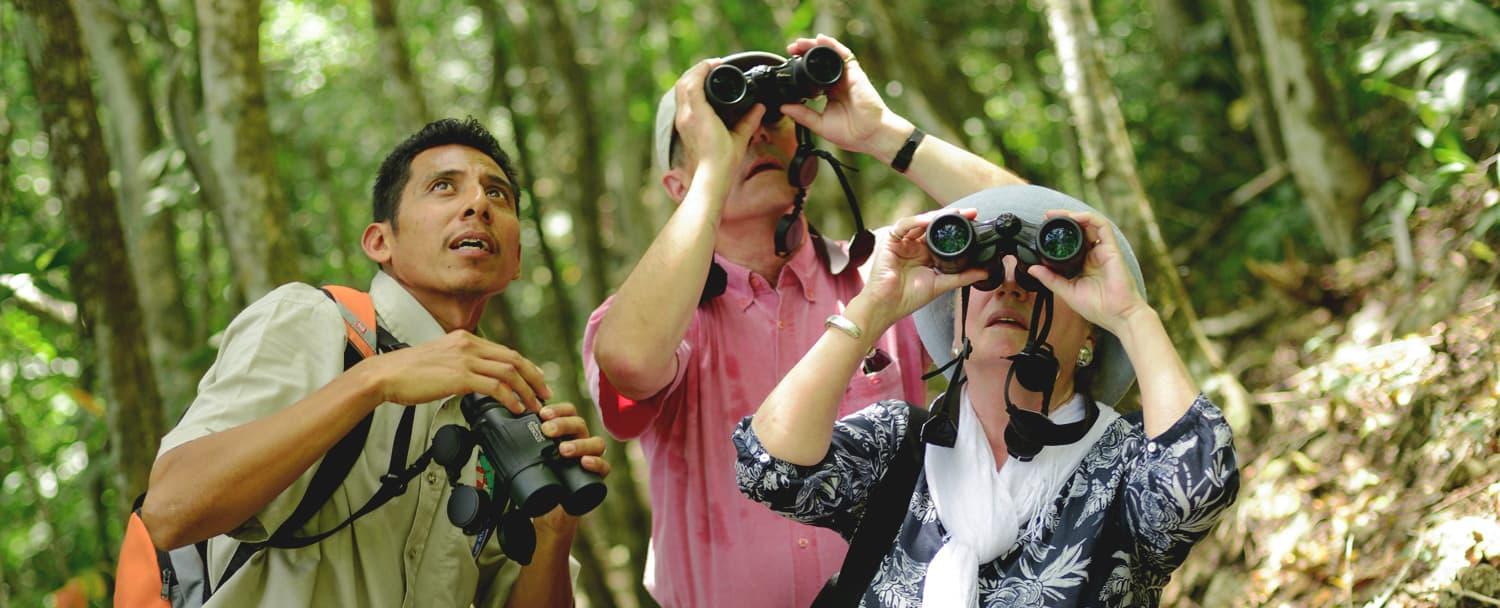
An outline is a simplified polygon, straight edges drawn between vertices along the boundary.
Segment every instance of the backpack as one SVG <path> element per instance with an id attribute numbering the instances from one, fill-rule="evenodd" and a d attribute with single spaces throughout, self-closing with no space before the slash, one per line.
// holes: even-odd
<path id="1" fill-rule="evenodd" d="M 335 528 L 309 536 L 296 536 L 296 532 L 310 521 L 347 477 L 364 447 L 373 418 L 373 412 L 362 420 L 329 450 L 313 475 L 305 494 L 286 521 L 263 543 L 240 543 L 218 582 L 219 588 L 261 549 L 306 547 L 327 538 L 405 491 L 408 482 L 425 469 L 432 456 L 426 451 L 409 468 L 404 462 L 411 438 L 415 407 L 404 409 L 393 442 L 390 466 L 374 496 Z M 139 515 L 145 496 L 135 498 L 117 563 L 114 606 L 130 608 L 198 608 L 208 601 L 214 591 L 207 569 L 207 540 L 171 550 L 157 549 Z M 337 303 L 346 328 L 345 371 L 367 357 L 406 347 L 378 325 L 371 295 L 352 288 L 330 285 L 320 289 Z"/>

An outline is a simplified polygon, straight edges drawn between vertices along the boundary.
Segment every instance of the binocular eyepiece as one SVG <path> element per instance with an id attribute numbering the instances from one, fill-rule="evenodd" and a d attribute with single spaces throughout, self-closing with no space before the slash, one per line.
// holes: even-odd
<path id="1" fill-rule="evenodd" d="M 976 289 L 990 291 L 1000 286 L 1005 280 L 1003 257 L 1014 254 L 1019 262 L 1015 272 L 1017 284 L 1032 292 L 1044 291 L 1044 287 L 1025 271 L 1030 265 L 1041 264 L 1066 278 L 1076 277 L 1082 270 L 1089 248 L 1082 229 L 1073 219 L 1064 216 L 1049 218 L 1039 225 L 1028 222 L 1011 213 L 1003 213 L 989 221 L 972 221 L 956 213 L 937 215 L 926 229 L 926 244 L 936 261 L 935 267 L 945 274 L 957 274 L 972 268 L 986 268 L 990 276 L 975 284 Z"/>
<path id="2" fill-rule="evenodd" d="M 469 426 L 448 425 L 440 429 L 433 439 L 433 460 L 446 467 L 453 490 L 448 503 L 449 520 L 468 534 L 479 534 L 498 524 L 502 548 L 508 556 L 524 564 L 529 563 L 535 544 L 535 534 L 529 519 L 542 515 L 561 505 L 566 512 L 576 516 L 590 512 L 604 500 L 608 490 L 600 476 L 583 469 L 577 460 L 562 457 L 558 451 L 558 442 L 542 435 L 540 417 L 533 412 L 515 416 L 491 396 L 472 394 L 462 398 L 460 409 Z M 482 490 L 457 483 L 476 444 L 495 469 L 495 500 Z"/>
<path id="3" fill-rule="evenodd" d="M 781 115 L 778 109 L 781 105 L 804 102 L 808 99 L 821 95 L 841 80 L 844 72 L 843 60 L 833 48 L 828 46 L 816 46 L 802 55 L 794 56 L 779 65 L 758 65 L 746 70 L 730 64 L 723 64 L 713 69 L 705 79 L 704 88 L 708 101 L 723 121 L 732 128 L 755 103 L 762 103 L 767 109 L 762 123 L 769 124 L 778 121 Z"/>

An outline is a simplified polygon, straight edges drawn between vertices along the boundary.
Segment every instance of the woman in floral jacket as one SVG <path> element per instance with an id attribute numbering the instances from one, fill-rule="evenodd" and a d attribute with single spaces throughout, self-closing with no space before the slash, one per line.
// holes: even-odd
<path id="1" fill-rule="evenodd" d="M 1063 214 L 1079 223 L 1091 245 L 1082 273 L 1068 280 L 1037 264 L 1026 271 L 1056 296 L 1049 341 L 1059 363 L 1052 400 L 1044 414 L 1056 425 L 1094 419 L 1077 442 L 1044 447 L 1029 460 L 1011 457 L 1007 444 L 1007 376 L 1014 356 L 1026 343 L 1037 293 L 1018 286 L 1015 256 L 1006 257 L 1004 282 L 992 291 L 975 290 L 960 328 L 952 292 L 989 276 L 982 268 L 954 275 L 937 274 L 923 236 L 933 213 L 899 221 L 874 260 L 868 283 L 825 334 L 732 437 L 739 453 L 738 482 L 744 494 L 790 517 L 853 536 L 871 491 L 895 458 L 910 416 L 906 403 L 882 401 L 837 421 L 836 408 L 849 378 L 885 329 L 914 310 L 923 341 L 935 362 L 954 358 L 962 349 L 953 335 L 961 328 L 971 343 L 954 447 L 925 445 L 925 462 L 899 531 L 862 598 L 861 606 L 1154 606 L 1171 574 L 1236 497 L 1238 478 L 1231 432 L 1217 407 L 1197 390 L 1156 313 L 1146 302 L 1138 264 L 1120 231 L 1089 206 L 1057 192 L 1033 186 L 1011 186 L 979 192 L 951 205 L 969 218 L 989 219 L 1008 211 L 1033 224 Z M 1139 375 L 1141 413 L 1122 417 L 1113 408 Z M 1042 396 L 1017 386 L 1009 388 L 1009 400 L 1022 410 L 1043 412 Z"/>

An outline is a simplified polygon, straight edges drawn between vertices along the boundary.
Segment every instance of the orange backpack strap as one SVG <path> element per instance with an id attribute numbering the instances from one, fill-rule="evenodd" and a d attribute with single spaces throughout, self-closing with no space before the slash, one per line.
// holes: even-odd
<path id="1" fill-rule="evenodd" d="M 173 604 L 171 590 L 176 581 L 170 560 L 165 551 L 158 550 L 153 544 L 137 510 L 131 514 L 121 546 L 117 566 L 114 606 L 128 608 L 170 608 Z"/>
<path id="2" fill-rule="evenodd" d="M 430 456 L 425 454 L 409 468 L 403 469 L 412 430 L 414 408 L 405 408 L 397 432 L 390 473 L 383 477 L 381 490 L 362 508 L 337 527 L 310 537 L 298 537 L 294 534 L 307 524 L 348 476 L 364 447 L 373 417 L 369 414 L 326 453 L 296 509 L 266 543 L 240 543 L 218 582 L 220 587 L 259 550 L 269 547 L 305 547 L 342 529 L 354 520 L 403 492 L 408 482 L 427 466 Z M 131 608 L 197 607 L 208 601 L 213 592 L 205 566 L 207 562 L 207 541 L 168 551 L 156 549 L 138 513 L 145 495 L 136 499 L 121 548 L 116 577 L 115 605 Z M 321 290 L 337 303 L 346 328 L 345 370 L 382 350 L 393 350 L 404 346 L 378 327 L 377 317 L 370 294 L 350 287 L 327 285 Z"/>
<path id="3" fill-rule="evenodd" d="M 306 536 L 299 534 L 348 476 L 363 450 L 374 416 L 372 411 L 327 452 L 316 470 L 301 500 L 290 515 L 265 542 L 239 544 L 219 580 L 222 585 L 257 552 L 266 548 L 288 549 L 306 547 L 340 531 L 356 520 L 405 492 L 408 483 L 426 468 L 431 459 L 430 449 L 421 454 L 415 463 L 407 467 L 406 458 L 413 431 L 415 408 L 407 407 L 402 412 L 392 444 L 390 466 L 375 494 L 362 506 L 333 528 Z M 345 370 L 364 358 L 406 347 L 379 326 L 370 294 L 347 287 L 328 285 L 321 290 L 337 302 L 346 326 Z"/>
<path id="4" fill-rule="evenodd" d="M 333 285 L 326 285 L 321 289 L 333 298 L 339 305 L 339 309 L 345 323 L 348 342 L 360 351 L 365 358 L 376 354 L 377 336 L 377 324 L 375 311 L 372 299 L 369 293 L 348 287 Z"/>

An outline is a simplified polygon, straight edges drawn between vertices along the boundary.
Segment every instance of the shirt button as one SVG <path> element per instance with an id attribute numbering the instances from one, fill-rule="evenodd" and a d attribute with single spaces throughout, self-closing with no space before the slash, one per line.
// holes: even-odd
<path id="1" fill-rule="evenodd" d="M 809 546 L 810 542 L 807 538 L 799 538 L 797 542 L 798 546 L 805 549 Z"/>
<path id="2" fill-rule="evenodd" d="M 1152 442 L 1148 444 L 1147 450 L 1152 453 L 1158 452 L 1158 444 Z"/>
<path id="3" fill-rule="evenodd" d="M 426 479 L 429 484 L 436 484 L 438 480 L 437 475 L 435 471 L 428 471 L 426 475 Z"/>
<path id="4" fill-rule="evenodd" d="M 780 329 L 784 329 L 785 327 L 785 322 L 782 320 L 778 320 L 777 323 L 777 328 Z"/>
<path id="5" fill-rule="evenodd" d="M 880 378 L 876 377 L 878 378 L 873 378 L 871 382 L 873 386 L 874 385 L 878 385 L 881 383 Z"/>
<path id="6" fill-rule="evenodd" d="M 416 547 L 412 547 L 407 550 L 407 558 L 412 561 L 416 560 L 418 556 L 418 551 Z"/>

